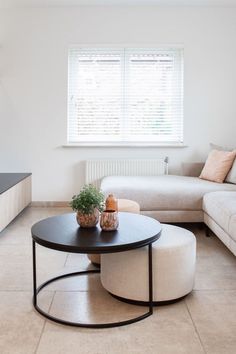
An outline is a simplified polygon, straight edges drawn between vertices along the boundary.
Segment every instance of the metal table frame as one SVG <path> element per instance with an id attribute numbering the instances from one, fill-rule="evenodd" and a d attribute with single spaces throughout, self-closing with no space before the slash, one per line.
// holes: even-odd
<path id="1" fill-rule="evenodd" d="M 152 315 L 153 313 L 153 276 L 152 253 L 152 243 L 155 241 L 151 241 L 148 245 L 148 282 L 149 292 L 148 311 L 142 315 L 128 320 L 116 322 L 106 323 L 84 323 L 68 321 L 62 319 L 51 315 L 40 308 L 37 302 L 37 296 L 41 290 L 45 288 L 48 285 L 58 280 L 65 278 L 74 276 L 87 275 L 95 273 L 100 273 L 100 269 L 89 270 L 69 273 L 58 276 L 50 279 L 43 283 L 37 287 L 37 278 L 36 255 L 36 241 L 34 240 L 32 241 L 33 255 L 33 305 L 36 310 L 42 315 L 48 319 L 60 324 L 78 327 L 93 328 L 108 328 L 122 326 L 134 323 L 144 319 Z"/>

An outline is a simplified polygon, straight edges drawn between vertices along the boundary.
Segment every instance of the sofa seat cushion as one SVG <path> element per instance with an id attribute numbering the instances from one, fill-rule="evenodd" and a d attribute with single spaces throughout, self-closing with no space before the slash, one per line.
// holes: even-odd
<path id="1" fill-rule="evenodd" d="M 134 200 L 140 204 L 140 209 L 143 211 L 171 210 L 202 210 L 202 199 L 204 194 L 212 191 L 229 190 L 236 190 L 236 185 L 224 183 L 217 183 L 204 180 L 196 177 L 169 175 L 163 175 L 159 176 L 111 176 L 103 178 L 101 185 L 102 191 L 106 194 L 113 193 L 118 198 L 122 198 Z"/>
<path id="2" fill-rule="evenodd" d="M 232 234 L 233 224 L 236 228 L 236 219 L 231 219 L 236 217 L 236 191 L 232 192 L 222 191 L 220 192 L 214 192 L 206 194 L 203 199 L 203 209 L 223 230 L 231 235 Z M 234 233 L 236 240 L 236 230 Z"/>

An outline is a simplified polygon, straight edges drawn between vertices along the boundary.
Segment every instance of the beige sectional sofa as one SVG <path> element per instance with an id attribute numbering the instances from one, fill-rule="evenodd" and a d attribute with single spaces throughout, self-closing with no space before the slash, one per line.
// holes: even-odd
<path id="1" fill-rule="evenodd" d="M 203 200 L 204 222 L 221 240 L 232 252 L 236 256 L 236 191 L 224 191 L 226 192 L 220 191 L 222 192 L 216 192 L 208 193 L 204 196 Z"/>
<path id="2" fill-rule="evenodd" d="M 164 223 L 191 222 L 204 222 L 222 241 L 236 256 L 236 184 L 228 183 L 217 183 L 208 181 L 192 176 L 162 175 L 163 176 L 109 176 L 102 179 L 101 188 L 106 195 L 112 193 L 118 198 L 124 198 L 134 200 L 140 204 L 141 213 L 155 218 Z M 194 170 L 197 175 L 199 170 L 193 164 L 188 174 L 192 175 Z"/>

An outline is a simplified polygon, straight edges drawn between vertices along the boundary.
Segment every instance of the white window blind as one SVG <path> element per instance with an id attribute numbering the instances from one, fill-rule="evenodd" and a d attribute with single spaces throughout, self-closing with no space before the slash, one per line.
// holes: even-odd
<path id="1" fill-rule="evenodd" d="M 69 76 L 68 99 L 68 143 L 116 143 L 120 144 L 133 143 L 182 143 L 183 139 L 183 54 L 182 49 L 170 49 L 166 50 L 152 49 L 88 49 L 72 48 L 69 52 Z"/>

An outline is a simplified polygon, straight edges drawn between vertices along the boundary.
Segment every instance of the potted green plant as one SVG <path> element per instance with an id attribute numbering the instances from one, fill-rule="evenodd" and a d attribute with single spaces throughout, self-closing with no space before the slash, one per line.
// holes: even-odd
<path id="1" fill-rule="evenodd" d="M 73 210 L 77 212 L 76 216 L 78 224 L 82 227 L 95 227 L 99 220 L 99 212 L 103 211 L 104 207 L 104 196 L 102 192 L 98 190 L 95 186 L 90 184 L 83 187 L 78 195 L 74 195 L 70 204 Z"/>

